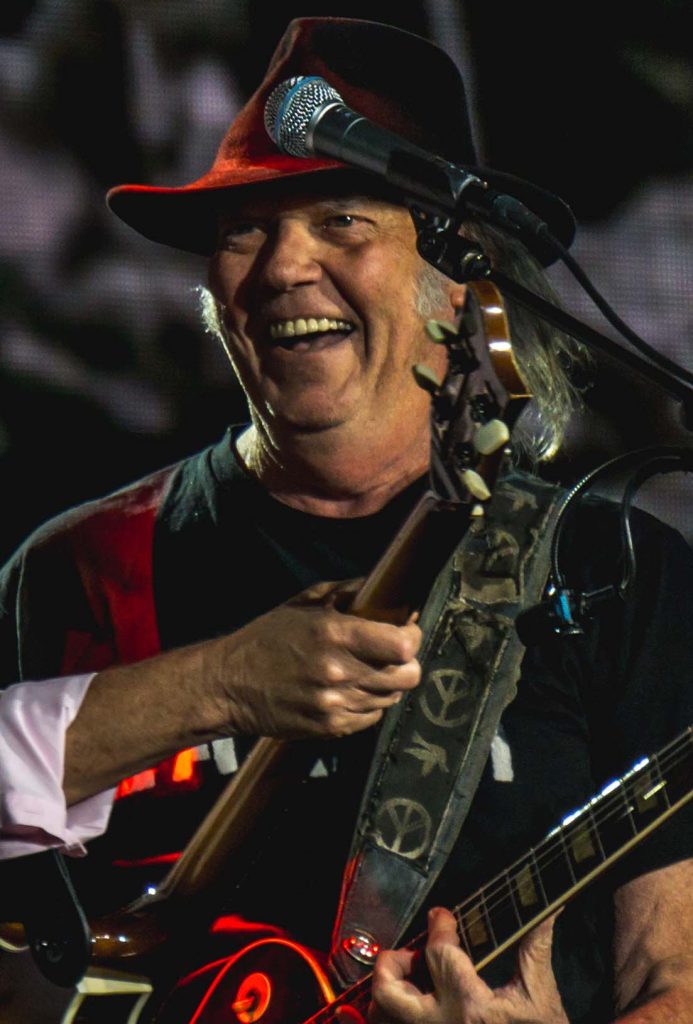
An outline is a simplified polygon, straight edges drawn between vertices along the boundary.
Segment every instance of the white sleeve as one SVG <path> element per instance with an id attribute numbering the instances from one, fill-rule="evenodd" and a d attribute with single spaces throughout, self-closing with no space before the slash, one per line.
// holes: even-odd
<path id="1" fill-rule="evenodd" d="M 53 847 L 73 856 L 85 856 L 84 843 L 106 831 L 116 789 L 109 790 L 67 807 L 62 786 L 64 769 L 65 733 L 76 716 L 94 673 L 54 679 L 16 683 L 0 693 L 0 860 L 37 852 Z"/>

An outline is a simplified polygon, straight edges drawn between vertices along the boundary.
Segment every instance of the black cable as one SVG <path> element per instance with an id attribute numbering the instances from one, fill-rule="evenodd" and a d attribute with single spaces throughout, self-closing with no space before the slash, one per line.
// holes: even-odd
<path id="1" fill-rule="evenodd" d="M 693 449 L 677 446 L 652 446 L 622 454 L 611 459 L 592 470 L 573 486 L 564 499 L 556 520 L 550 551 L 551 575 L 553 585 L 558 589 L 566 589 L 566 580 L 559 563 L 560 547 L 566 523 L 576 500 L 600 477 L 612 470 L 636 463 L 636 472 L 626 485 L 622 501 L 621 533 L 625 544 L 627 574 L 619 586 L 619 593 L 624 591 L 635 571 L 635 557 L 630 529 L 630 513 L 633 499 L 638 489 L 648 479 L 659 472 L 688 471 L 693 470 Z"/>
<path id="2" fill-rule="evenodd" d="M 624 573 L 618 589 L 620 595 L 624 596 L 634 581 L 636 572 L 636 559 L 630 520 L 632 504 L 636 494 L 645 482 L 657 474 L 676 471 L 690 469 L 691 453 L 687 457 L 674 454 L 657 456 L 639 467 L 627 483 L 622 499 L 621 522 L 621 534 L 625 557 Z"/>
<path id="3" fill-rule="evenodd" d="M 557 255 L 587 293 L 608 321 L 637 349 L 655 363 L 685 382 L 693 385 L 693 373 L 655 349 L 637 334 L 631 327 L 622 320 L 592 282 L 586 273 L 566 248 L 547 229 L 540 232 L 540 237 L 555 249 Z"/>
<path id="4" fill-rule="evenodd" d="M 693 449 L 673 446 L 653 446 L 619 455 L 598 466 L 576 483 L 564 497 L 557 516 L 551 541 L 549 581 L 545 597 L 540 603 L 521 612 L 515 623 L 517 632 L 522 642 L 528 646 L 549 637 L 566 637 L 584 633 L 584 619 L 600 604 L 618 597 L 623 598 L 635 579 L 637 566 L 630 522 L 633 499 L 642 484 L 657 473 L 678 470 L 693 471 Z M 577 500 L 600 477 L 617 468 L 634 464 L 636 470 L 625 485 L 621 503 L 620 532 L 623 551 L 623 569 L 620 581 L 589 591 L 574 590 L 567 583 L 566 577 L 561 568 L 561 543 L 569 516 L 577 504 Z"/>
<path id="5" fill-rule="evenodd" d="M 576 499 L 580 496 L 599 478 L 611 470 L 639 462 L 643 459 L 649 459 L 661 454 L 669 454 L 673 449 L 668 446 L 654 446 L 643 449 L 639 449 L 616 456 L 592 470 L 577 482 L 568 492 L 564 498 L 556 520 L 550 551 L 551 577 L 555 586 L 561 588 L 567 586 L 559 564 L 559 551 L 563 534 L 569 513 Z"/>

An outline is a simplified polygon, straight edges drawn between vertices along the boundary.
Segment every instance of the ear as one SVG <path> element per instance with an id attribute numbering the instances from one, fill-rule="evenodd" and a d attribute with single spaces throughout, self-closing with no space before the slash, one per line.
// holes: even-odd
<path id="1" fill-rule="evenodd" d="M 449 291 L 449 297 L 451 305 L 455 309 L 461 308 L 464 304 L 466 296 L 467 285 L 454 282 L 452 282 Z"/>

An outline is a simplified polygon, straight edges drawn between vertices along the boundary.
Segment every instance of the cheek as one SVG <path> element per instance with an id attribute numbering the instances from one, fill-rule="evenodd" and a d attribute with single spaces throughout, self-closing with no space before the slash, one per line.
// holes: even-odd
<path id="1" fill-rule="evenodd" d="M 249 313 L 248 300 L 248 268 L 241 264 L 238 258 L 226 253 L 219 253 L 211 260 L 209 275 L 209 286 L 212 293 L 221 305 L 224 322 L 228 330 L 242 329 L 247 322 Z"/>

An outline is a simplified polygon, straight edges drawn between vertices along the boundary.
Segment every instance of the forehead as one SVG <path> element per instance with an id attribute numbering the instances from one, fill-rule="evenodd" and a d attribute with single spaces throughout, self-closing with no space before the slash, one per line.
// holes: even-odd
<path id="1" fill-rule="evenodd" d="M 327 205 L 344 210 L 355 203 L 384 211 L 388 211 L 409 217 L 408 211 L 395 193 L 379 189 L 376 182 L 369 182 L 363 179 L 353 180 L 344 175 L 341 179 L 320 180 L 320 175 L 295 180 L 285 179 L 246 189 L 238 189 L 228 196 L 220 212 L 222 221 L 252 212 L 262 216 L 285 211 L 305 209 Z"/>

